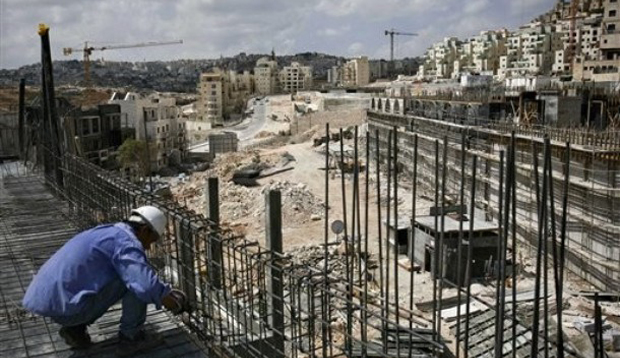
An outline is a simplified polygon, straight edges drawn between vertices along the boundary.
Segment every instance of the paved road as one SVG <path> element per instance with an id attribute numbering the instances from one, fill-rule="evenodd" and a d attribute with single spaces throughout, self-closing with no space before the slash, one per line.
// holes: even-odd
<path id="1" fill-rule="evenodd" d="M 225 127 L 224 130 L 236 133 L 238 137 L 241 148 L 251 142 L 257 134 L 261 131 L 265 124 L 267 119 L 269 103 L 264 100 L 257 101 L 255 105 L 252 98 L 248 103 L 248 107 L 254 106 L 254 112 L 252 116 L 244 120 L 240 123 L 230 127 Z M 196 150 L 201 151 L 207 149 L 207 141 L 191 145 L 190 150 Z"/>
<path id="2" fill-rule="evenodd" d="M 249 104 L 254 106 L 254 112 L 252 116 L 239 124 L 231 127 L 227 128 L 227 130 L 237 133 L 240 142 L 244 142 L 251 141 L 262 129 L 265 124 L 267 118 L 269 103 L 264 100 L 257 101 L 255 104 Z"/>

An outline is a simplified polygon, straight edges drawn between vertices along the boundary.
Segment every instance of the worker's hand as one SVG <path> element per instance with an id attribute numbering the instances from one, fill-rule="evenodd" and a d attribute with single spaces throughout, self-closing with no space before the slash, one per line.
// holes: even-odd
<path id="1" fill-rule="evenodd" d="M 162 302 L 163 306 L 174 314 L 179 314 L 185 311 L 189 311 L 189 307 L 187 297 L 183 291 L 177 289 L 173 289 L 169 294 L 162 298 Z"/>

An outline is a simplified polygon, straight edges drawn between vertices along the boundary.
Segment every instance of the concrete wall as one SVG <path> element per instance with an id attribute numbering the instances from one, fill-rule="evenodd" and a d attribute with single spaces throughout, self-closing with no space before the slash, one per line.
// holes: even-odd
<path id="1" fill-rule="evenodd" d="M 569 191 L 567 268 L 601 289 L 606 290 L 620 290 L 620 213 L 620 193 L 616 189 L 620 173 L 614 156 L 601 157 L 575 147 L 572 151 L 571 176 Z M 368 112 L 369 130 L 372 135 L 378 130 L 382 146 L 386 146 L 389 129 L 396 125 L 399 129 L 399 158 L 405 174 L 411 175 L 413 156 L 411 145 L 415 133 L 419 133 L 418 182 L 419 191 L 433 192 L 434 184 L 435 139 L 440 140 L 440 148 L 443 148 L 442 137 L 449 136 L 446 194 L 450 199 L 457 200 L 460 187 L 461 132 L 467 132 L 470 150 L 466 150 L 467 169 L 465 173 L 466 183 L 471 183 L 471 158 L 474 153 L 479 155 L 477 174 L 478 185 L 475 195 L 478 209 L 485 213 L 487 220 L 498 218 L 499 151 L 506 148 L 500 143 L 508 143 L 508 134 L 500 141 L 500 137 L 482 129 L 418 117 L 390 115 Z M 537 236 L 537 209 L 531 151 L 533 141 L 538 143 L 539 155 L 542 151 L 541 140 L 537 138 L 520 138 L 518 143 L 517 202 L 517 231 L 521 242 L 519 250 L 525 250 L 533 254 Z M 554 185 L 556 202 L 555 206 L 557 218 L 561 215 L 562 169 L 563 143 L 557 143 L 553 149 Z M 374 154 L 383 158 L 386 154 L 383 150 Z M 466 188 L 467 198 L 470 192 Z"/>

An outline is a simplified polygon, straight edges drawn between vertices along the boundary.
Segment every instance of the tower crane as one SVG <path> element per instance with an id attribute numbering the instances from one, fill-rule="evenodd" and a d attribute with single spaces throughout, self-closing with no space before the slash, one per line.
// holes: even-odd
<path id="1" fill-rule="evenodd" d="M 184 40 L 177 40 L 173 41 L 156 41 L 133 44 L 129 44 L 108 46 L 97 47 L 89 46 L 88 42 L 85 42 L 83 48 L 63 48 L 63 53 L 66 57 L 74 53 L 81 52 L 83 53 L 84 71 L 84 80 L 86 85 L 89 86 L 91 78 L 90 77 L 90 55 L 95 51 L 101 51 L 117 49 L 122 49 L 146 47 L 168 45 L 182 44 Z"/>
<path id="2" fill-rule="evenodd" d="M 418 36 L 418 34 L 416 33 L 412 33 L 396 31 L 395 29 L 391 29 L 389 30 L 385 30 L 385 36 L 390 36 L 390 66 L 393 70 L 394 64 L 394 37 L 395 35 L 400 36 Z"/>

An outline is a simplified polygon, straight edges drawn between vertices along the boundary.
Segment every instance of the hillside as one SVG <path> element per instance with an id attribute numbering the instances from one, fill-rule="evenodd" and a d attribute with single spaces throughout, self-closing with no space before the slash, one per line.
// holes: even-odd
<path id="1" fill-rule="evenodd" d="M 215 67 L 240 71 L 252 71 L 257 60 L 266 55 L 241 53 L 233 57 L 214 59 L 142 62 L 133 63 L 129 62 L 95 61 L 91 62 L 91 76 L 94 85 L 104 87 L 122 87 L 143 90 L 149 90 L 177 92 L 191 92 L 195 91 L 200 73 Z M 324 54 L 307 52 L 294 55 L 277 56 L 277 60 L 280 66 L 285 66 L 294 61 L 313 67 L 315 78 L 326 78 L 328 69 L 345 59 L 340 57 Z M 68 61 L 54 61 L 54 77 L 56 85 L 74 85 L 82 83 L 84 74 L 82 61 L 72 60 Z M 40 64 L 32 64 L 14 70 L 0 69 L 0 86 L 16 86 L 20 78 L 25 78 L 28 85 L 38 85 L 40 81 Z"/>

